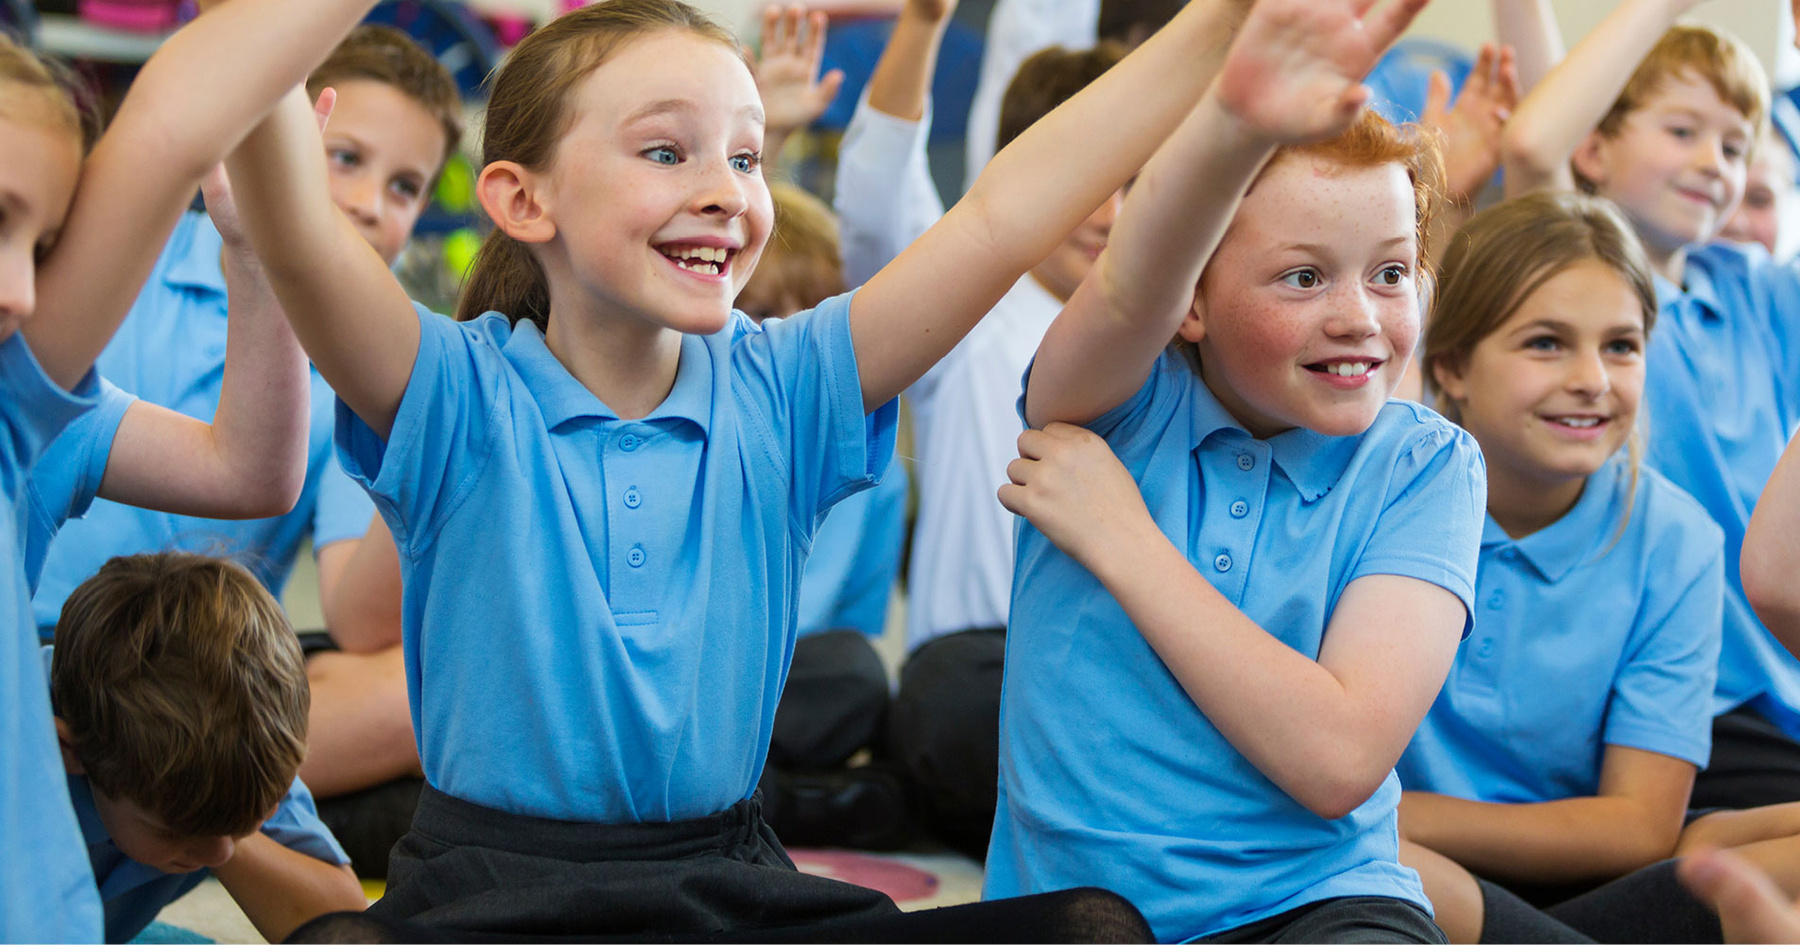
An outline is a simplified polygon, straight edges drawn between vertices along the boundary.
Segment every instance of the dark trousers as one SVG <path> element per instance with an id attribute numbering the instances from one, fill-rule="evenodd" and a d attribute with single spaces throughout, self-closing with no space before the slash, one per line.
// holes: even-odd
<path id="1" fill-rule="evenodd" d="M 411 832 L 394 848 L 387 895 L 364 913 L 340 913 L 317 919 L 296 931 L 289 941 L 723 941 L 1148 942 L 1150 930 L 1128 902 L 1104 890 L 1082 889 L 907 914 L 880 892 L 798 872 L 762 818 L 755 797 L 709 817 L 680 822 L 608 825 L 558 822 L 497 811 L 456 799 L 427 787 Z"/>
<path id="2" fill-rule="evenodd" d="M 912 653 L 901 671 L 899 688 L 893 704 L 890 743 L 894 758 L 911 782 L 925 824 L 948 845 L 980 861 L 985 859 L 997 802 L 999 705 L 1005 652 L 1004 627 L 955 632 L 928 641 Z"/>
<path id="3" fill-rule="evenodd" d="M 1200 940 L 1221 943 L 1396 943 L 1446 943 L 1445 936 L 1426 911 L 1411 902 L 1390 897 L 1358 896 L 1321 900 Z"/>
<path id="4" fill-rule="evenodd" d="M 1717 916 L 1683 887 L 1676 875 L 1676 860 L 1665 860 L 1574 896 L 1552 893 L 1552 887 L 1526 887 L 1510 890 L 1481 879 L 1485 910 L 1482 942 L 1639 943 L 1673 942 L 1718 943 L 1724 940 Z"/>
<path id="5" fill-rule="evenodd" d="M 830 630 L 799 638 L 781 700 L 774 717 L 768 764 L 784 769 L 804 771 L 839 767 L 861 749 L 873 747 L 885 732 L 890 700 L 889 685 L 885 668 L 866 634 L 853 630 Z"/>
<path id="6" fill-rule="evenodd" d="M 1800 743 L 1748 705 L 1714 718 L 1711 758 L 1708 767 L 1697 775 L 1689 805 L 1694 808 L 1743 809 L 1800 800 Z"/>

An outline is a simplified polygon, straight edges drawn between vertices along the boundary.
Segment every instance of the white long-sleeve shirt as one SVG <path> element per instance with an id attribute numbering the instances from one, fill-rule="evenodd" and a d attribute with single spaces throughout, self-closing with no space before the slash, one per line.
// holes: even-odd
<path id="1" fill-rule="evenodd" d="M 1034 53 L 1054 45 L 1077 50 L 1086 49 L 1096 44 L 1100 0 L 998 0 L 991 14 L 979 80 L 968 117 L 966 139 L 967 165 L 965 181 L 971 183 L 996 152 L 995 142 L 1004 94 L 1021 64 Z"/>

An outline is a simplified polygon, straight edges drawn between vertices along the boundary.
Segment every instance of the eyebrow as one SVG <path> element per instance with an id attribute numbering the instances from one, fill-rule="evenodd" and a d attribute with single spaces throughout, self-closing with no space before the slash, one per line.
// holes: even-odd
<path id="1" fill-rule="evenodd" d="M 1514 336 L 1527 333 L 1533 330 L 1541 329 L 1567 332 L 1572 330 L 1573 326 L 1567 322 L 1549 318 L 1540 318 L 1519 327 L 1508 333 Z M 1610 335 L 1628 334 L 1641 335 L 1646 333 L 1640 324 L 1627 326 L 1619 325 L 1607 329 L 1606 333 Z"/>
<path id="2" fill-rule="evenodd" d="M 1321 244 L 1296 242 L 1282 245 L 1276 251 L 1300 251 L 1323 256 L 1332 255 L 1332 248 Z M 1375 245 L 1382 248 L 1407 244 L 1414 239 L 1413 233 L 1405 236 L 1396 236 L 1379 242 Z"/>
<path id="3" fill-rule="evenodd" d="M 623 125 L 630 125 L 653 118 L 692 110 L 693 106 L 691 102 L 681 99 L 666 99 L 647 104 L 631 113 L 624 120 Z M 765 116 L 761 105 L 752 103 L 739 110 L 738 115 L 759 125 L 765 124 Z"/>

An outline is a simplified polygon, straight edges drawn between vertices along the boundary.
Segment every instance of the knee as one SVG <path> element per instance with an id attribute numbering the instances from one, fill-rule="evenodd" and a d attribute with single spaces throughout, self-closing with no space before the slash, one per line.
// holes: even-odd
<path id="1" fill-rule="evenodd" d="M 1132 903 L 1115 893 L 1095 887 L 1084 887 L 1053 894 L 1058 900 L 1050 905 L 1058 925 L 1068 934 L 1064 941 L 1107 943 L 1146 943 L 1155 941 L 1151 930 L 1142 914 Z"/>

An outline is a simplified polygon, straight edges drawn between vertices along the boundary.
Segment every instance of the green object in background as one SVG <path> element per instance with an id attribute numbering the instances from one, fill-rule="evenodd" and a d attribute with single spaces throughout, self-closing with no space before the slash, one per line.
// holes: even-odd
<path id="1" fill-rule="evenodd" d="M 454 154 L 446 164 L 435 189 L 434 198 L 442 208 L 453 213 L 466 214 L 475 212 L 474 173 L 468 159 L 461 154 Z"/>
<path id="2" fill-rule="evenodd" d="M 482 237 L 472 228 L 461 228 L 450 233 L 445 239 L 442 252 L 445 265 L 458 283 L 466 279 L 482 241 Z"/>

